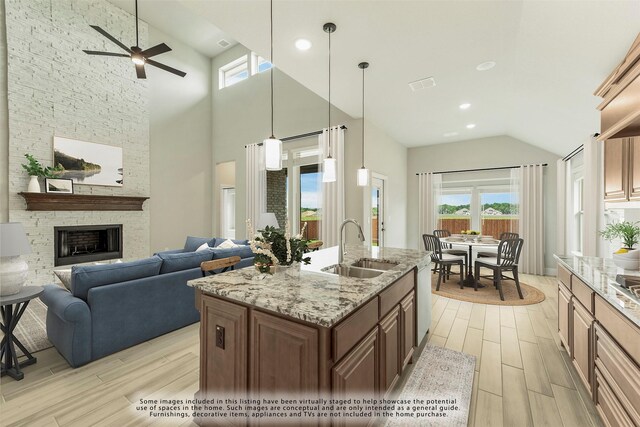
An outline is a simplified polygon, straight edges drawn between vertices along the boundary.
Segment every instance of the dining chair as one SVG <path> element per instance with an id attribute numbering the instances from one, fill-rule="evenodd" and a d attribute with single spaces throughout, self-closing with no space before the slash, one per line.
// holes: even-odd
<path id="1" fill-rule="evenodd" d="M 208 274 L 210 275 L 222 273 L 227 271 L 235 266 L 242 259 L 238 256 L 233 256 L 231 257 L 223 258 L 207 261 L 202 262 L 200 266 L 203 278 Z"/>
<path id="2" fill-rule="evenodd" d="M 494 258 L 497 256 L 497 252 L 489 251 L 478 251 L 476 254 L 476 258 Z M 517 239 L 520 237 L 518 233 L 508 232 L 504 232 L 500 234 L 500 238 L 499 239 L 500 241 L 508 239 Z"/>
<path id="3" fill-rule="evenodd" d="M 438 291 L 444 275 L 444 281 L 449 276 L 451 265 L 459 265 L 460 274 L 460 279 L 459 283 L 462 290 L 464 287 L 463 280 L 464 268 L 464 264 L 466 257 L 443 253 L 442 249 L 442 245 L 439 238 L 435 235 L 423 234 L 423 239 L 426 250 L 431 252 L 431 259 L 434 264 L 433 272 L 439 272 L 436 291 Z"/>
<path id="4" fill-rule="evenodd" d="M 484 258 L 476 260 L 474 266 L 475 279 L 474 288 L 477 291 L 479 277 L 492 278 L 494 285 L 498 290 L 502 301 L 504 301 L 504 296 L 502 286 L 502 280 L 514 280 L 520 299 L 524 299 L 519 281 L 518 270 L 518 264 L 523 244 L 523 239 L 518 238 L 516 239 L 506 239 L 501 241 L 498 248 L 497 256 L 494 258 Z M 485 268 L 493 270 L 493 276 L 480 276 L 480 268 Z M 511 270 L 513 277 L 506 276 L 503 273 Z"/>
<path id="5" fill-rule="evenodd" d="M 453 248 L 452 244 L 448 243 L 442 243 L 441 241 L 442 247 L 442 252 L 454 255 L 461 256 L 465 256 L 465 265 L 467 261 L 466 258 L 469 252 L 465 249 L 457 249 Z M 444 229 L 434 230 L 433 234 L 439 238 L 446 238 L 451 237 L 451 231 Z"/>

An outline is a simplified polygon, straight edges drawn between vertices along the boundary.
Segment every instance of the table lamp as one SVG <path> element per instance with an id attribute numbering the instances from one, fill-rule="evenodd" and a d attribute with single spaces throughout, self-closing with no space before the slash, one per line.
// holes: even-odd
<path id="1" fill-rule="evenodd" d="M 258 224 L 258 229 L 263 230 L 268 226 L 274 227 L 278 230 L 280 228 L 279 224 L 275 215 L 275 213 L 262 213 L 261 212 L 260 217 Z"/>
<path id="2" fill-rule="evenodd" d="M 5 296 L 19 293 L 28 275 L 28 265 L 21 255 L 30 254 L 31 248 L 24 229 L 21 223 L 13 222 L 0 224 L 0 296 Z"/>

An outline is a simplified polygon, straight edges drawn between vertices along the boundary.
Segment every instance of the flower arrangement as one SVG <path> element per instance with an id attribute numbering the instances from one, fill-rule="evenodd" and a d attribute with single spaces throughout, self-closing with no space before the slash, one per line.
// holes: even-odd
<path id="1" fill-rule="evenodd" d="M 479 235 L 480 233 L 480 232 L 473 230 L 461 230 L 460 234 L 467 235 Z"/>
<path id="2" fill-rule="evenodd" d="M 263 273 L 273 273 L 271 266 L 282 265 L 290 265 L 295 262 L 302 262 L 305 264 L 310 264 L 310 257 L 304 257 L 305 250 L 307 246 L 308 241 L 302 237 L 306 226 L 306 222 L 300 233 L 292 237 L 289 228 L 289 222 L 286 223 L 284 232 L 268 225 L 264 230 L 258 230 L 258 234 L 255 236 L 250 220 L 247 220 L 247 234 L 249 238 L 249 244 L 254 255 L 255 253 L 254 264 L 259 271 Z"/>

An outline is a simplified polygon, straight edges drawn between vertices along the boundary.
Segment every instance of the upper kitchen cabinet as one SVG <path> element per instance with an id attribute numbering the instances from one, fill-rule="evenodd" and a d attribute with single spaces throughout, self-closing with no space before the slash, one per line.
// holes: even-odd
<path id="1" fill-rule="evenodd" d="M 640 34 L 634 42 L 624 59 L 599 87 L 594 94 L 604 99 L 598 108 L 601 112 L 601 133 L 599 140 L 608 140 L 614 138 L 619 138 L 635 136 L 640 136 Z"/>

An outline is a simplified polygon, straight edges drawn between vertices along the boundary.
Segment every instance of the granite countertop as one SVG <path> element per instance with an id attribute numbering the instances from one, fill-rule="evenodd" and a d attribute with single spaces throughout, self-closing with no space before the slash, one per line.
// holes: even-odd
<path id="1" fill-rule="evenodd" d="M 352 312 L 358 307 L 416 266 L 420 269 L 428 266 L 430 262 L 429 252 L 419 250 L 388 248 L 372 248 L 349 245 L 343 263 L 348 265 L 360 258 L 381 259 L 398 262 L 398 265 L 376 277 L 367 279 L 340 276 L 320 271 L 324 268 L 337 263 L 338 255 L 338 247 L 333 247 L 310 253 L 312 260 L 310 265 L 301 265 L 299 274 L 279 273 L 272 275 L 261 274 L 251 267 L 188 281 L 188 285 L 199 289 L 204 293 L 229 299 L 326 327 L 331 327 Z"/>
<path id="2" fill-rule="evenodd" d="M 634 271 L 624 270 L 616 266 L 611 259 L 606 259 L 594 257 L 570 256 L 553 256 L 564 266 L 570 270 L 584 282 L 589 286 L 599 295 L 613 306 L 627 318 L 638 326 L 640 326 L 640 299 L 634 295 L 628 290 L 620 286 L 616 281 L 616 275 L 640 276 L 640 271 Z"/>

